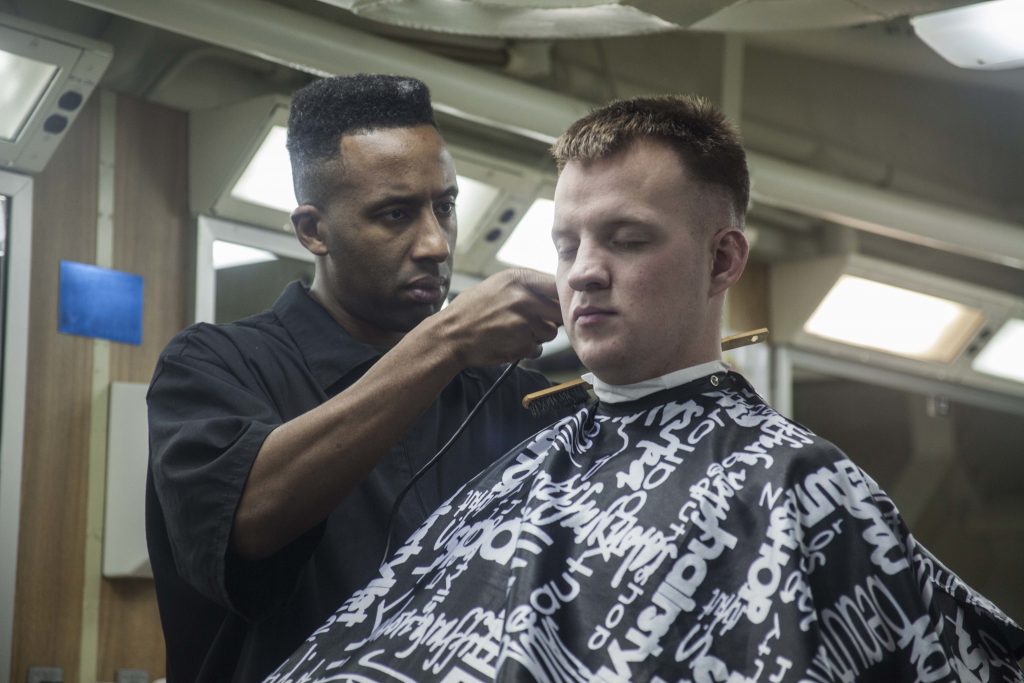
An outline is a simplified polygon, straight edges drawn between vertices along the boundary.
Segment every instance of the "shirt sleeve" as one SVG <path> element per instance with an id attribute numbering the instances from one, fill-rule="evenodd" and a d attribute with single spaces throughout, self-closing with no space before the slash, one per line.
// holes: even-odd
<path id="1" fill-rule="evenodd" d="M 246 365 L 244 358 L 210 328 L 192 328 L 169 345 L 158 365 L 149 390 L 150 464 L 156 494 L 164 514 L 167 534 L 178 574 L 201 594 L 249 619 L 256 619 L 288 596 L 300 570 L 318 542 L 323 527 L 316 528 L 270 558 L 252 563 L 235 557 L 229 546 L 234 517 L 252 464 L 268 434 L 284 421 L 273 403 L 260 388 L 258 375 Z"/>

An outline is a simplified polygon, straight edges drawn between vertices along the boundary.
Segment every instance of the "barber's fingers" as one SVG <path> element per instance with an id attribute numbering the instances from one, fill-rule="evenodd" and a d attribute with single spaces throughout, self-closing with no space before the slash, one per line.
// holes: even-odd
<path id="1" fill-rule="evenodd" d="M 557 299 L 550 299 L 546 297 L 537 296 L 534 306 L 535 314 L 544 320 L 552 322 L 557 326 L 563 323 L 561 309 Z"/>
<path id="2" fill-rule="evenodd" d="M 552 275 L 539 271 L 527 268 L 514 268 L 510 270 L 512 279 L 521 284 L 534 293 L 542 297 L 553 300 L 557 302 L 557 291 L 555 279 Z"/>
<path id="3" fill-rule="evenodd" d="M 537 320 L 530 323 L 530 329 L 534 340 L 538 342 L 546 342 L 554 339 L 557 335 L 558 325 L 554 323 L 542 320 Z"/>

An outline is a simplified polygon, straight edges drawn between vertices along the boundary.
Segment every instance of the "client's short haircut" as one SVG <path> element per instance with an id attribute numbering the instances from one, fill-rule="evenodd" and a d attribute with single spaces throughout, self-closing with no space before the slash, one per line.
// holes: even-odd
<path id="1" fill-rule="evenodd" d="M 698 96 L 673 95 L 619 100 L 595 110 L 574 123 L 558 138 L 551 150 L 560 172 L 568 162 L 596 161 L 624 149 L 637 139 L 650 138 L 663 141 L 677 152 L 688 172 L 699 181 L 726 190 L 740 227 L 743 223 L 749 201 L 750 183 L 745 152 L 738 132 L 720 111 L 706 99 Z"/>
<path id="2" fill-rule="evenodd" d="M 293 93 L 288 122 L 287 147 L 290 155 L 295 193 L 300 203 L 317 203 L 324 200 L 332 188 L 327 187 L 322 172 L 324 166 L 339 161 L 339 141 L 343 135 L 360 134 L 382 129 L 412 127 L 422 125 L 436 126 L 428 88 L 422 81 L 409 77 L 374 74 L 360 74 L 319 79 Z"/>

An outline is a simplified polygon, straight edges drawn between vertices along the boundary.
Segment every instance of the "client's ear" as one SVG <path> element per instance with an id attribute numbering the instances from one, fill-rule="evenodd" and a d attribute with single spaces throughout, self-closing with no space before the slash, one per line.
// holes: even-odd
<path id="1" fill-rule="evenodd" d="M 712 240 L 712 262 L 710 295 L 715 296 L 724 292 L 738 281 L 744 270 L 748 257 L 749 245 L 742 231 L 734 227 L 730 227 L 721 230 L 715 234 Z"/>
<path id="2" fill-rule="evenodd" d="M 310 204 L 303 204 L 293 210 L 290 217 L 297 237 L 301 244 L 309 251 L 315 255 L 321 256 L 327 254 L 327 246 L 320 228 L 323 218 L 318 208 Z"/>

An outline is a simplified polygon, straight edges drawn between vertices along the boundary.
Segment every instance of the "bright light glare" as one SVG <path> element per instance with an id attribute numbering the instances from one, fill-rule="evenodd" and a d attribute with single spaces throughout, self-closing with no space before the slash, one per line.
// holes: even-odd
<path id="1" fill-rule="evenodd" d="M 536 200 L 517 225 L 497 254 L 497 259 L 509 265 L 527 267 L 553 274 L 557 268 L 557 254 L 552 242 L 551 235 L 554 213 L 554 201 L 542 198 Z"/>
<path id="2" fill-rule="evenodd" d="M 30 116 L 58 71 L 56 66 L 0 50 L 0 138 L 11 141 L 15 140 L 23 126 Z"/>
<path id="3" fill-rule="evenodd" d="M 469 238 L 478 228 L 482 219 L 489 208 L 500 194 L 500 190 L 492 185 L 461 175 L 457 175 L 457 180 L 459 192 L 456 203 L 459 231 L 459 240 L 465 244 L 469 244 Z"/>
<path id="4" fill-rule="evenodd" d="M 216 270 L 276 260 L 278 256 L 268 251 L 219 240 L 215 240 L 213 244 L 213 265 Z"/>
<path id="5" fill-rule="evenodd" d="M 850 275 L 842 275 L 803 327 L 806 332 L 832 340 L 918 359 L 945 362 L 951 362 L 983 319 L 980 312 L 951 301 Z"/>
<path id="6" fill-rule="evenodd" d="M 1024 65 L 1024 0 L 993 0 L 956 8 L 922 15 L 910 19 L 915 31 L 926 44 L 948 61 L 961 68 L 984 69 L 1006 69 Z"/>
<path id="7" fill-rule="evenodd" d="M 289 213 L 296 207 L 290 163 L 286 146 L 287 133 L 285 126 L 273 126 L 266 136 L 232 190 L 230 195 L 234 198 Z"/>
<path id="8" fill-rule="evenodd" d="M 1024 320 L 1018 319 L 1009 319 L 993 337 L 972 363 L 972 368 L 976 371 L 1005 378 L 1024 383 Z"/>

